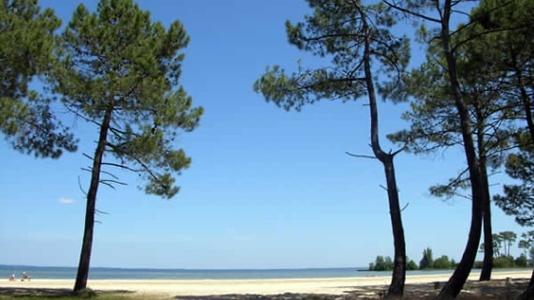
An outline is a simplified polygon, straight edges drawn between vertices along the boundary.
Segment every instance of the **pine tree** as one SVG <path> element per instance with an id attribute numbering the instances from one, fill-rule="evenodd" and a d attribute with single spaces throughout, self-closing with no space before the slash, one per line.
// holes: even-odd
<path id="1" fill-rule="evenodd" d="M 308 0 L 309 4 L 313 10 L 313 15 L 306 17 L 306 22 L 294 24 L 286 23 L 287 32 L 290 43 L 303 50 L 318 56 L 331 58 L 331 64 L 323 68 L 311 69 L 299 68 L 298 72 L 289 75 L 279 66 L 271 67 L 255 84 L 255 90 L 261 92 L 266 99 L 287 110 L 292 109 L 300 110 L 303 106 L 321 100 L 330 100 L 339 99 L 344 101 L 355 100 L 366 95 L 369 102 L 371 137 L 371 146 L 374 156 L 354 155 L 376 159 L 382 163 L 385 172 L 389 207 L 394 241 L 393 275 L 387 294 L 394 297 L 402 295 L 404 288 L 406 265 L 405 243 L 394 164 L 394 156 L 400 152 L 384 151 L 380 145 L 378 126 L 378 110 L 377 106 L 376 75 L 380 73 L 392 77 L 394 81 L 398 80 L 408 61 L 408 39 L 395 37 L 389 29 L 396 23 L 382 5 L 363 6 L 360 1 L 328 0 Z M 380 82 L 380 86 L 388 83 Z"/>
<path id="2" fill-rule="evenodd" d="M 110 169 L 115 168 L 134 172 L 146 180 L 145 192 L 167 198 L 173 197 L 179 190 L 173 175 L 188 167 L 191 161 L 182 149 L 175 149 L 174 140 L 179 130 L 190 131 L 196 127 L 202 112 L 202 108 L 192 108 L 192 100 L 179 84 L 182 62 L 185 56 L 181 51 L 187 44 L 189 39 L 182 25 L 175 20 L 167 29 L 161 23 L 152 21 L 148 12 L 142 10 L 131 0 L 101 0 L 95 12 L 91 13 L 82 5 L 78 6 L 62 37 L 60 50 L 57 54 L 58 65 L 54 72 L 55 91 L 60 95 L 63 103 L 69 110 L 97 127 L 99 132 L 94 155 L 89 157 L 92 161 L 90 185 L 87 194 L 87 203 L 83 241 L 74 291 L 78 292 L 86 288 L 93 240 L 94 221 L 98 188 L 102 184 L 109 186 L 124 184 L 113 175 L 107 179 Z"/>
<path id="3" fill-rule="evenodd" d="M 34 90 L 30 89 L 30 83 L 35 79 L 46 77 L 53 62 L 51 55 L 54 48 L 54 32 L 61 24 L 60 20 L 56 17 L 51 9 L 42 10 L 39 6 L 37 0 L 7 0 L 0 3 L 0 130 L 15 149 L 25 153 L 30 153 L 40 157 L 58 158 L 65 150 L 71 152 L 76 150 L 76 142 L 72 135 L 53 114 L 50 105 L 51 100 Z"/>

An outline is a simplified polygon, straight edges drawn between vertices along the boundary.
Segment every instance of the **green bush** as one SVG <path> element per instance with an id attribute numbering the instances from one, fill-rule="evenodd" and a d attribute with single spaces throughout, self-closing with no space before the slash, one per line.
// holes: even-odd
<path id="1" fill-rule="evenodd" d="M 419 267 L 421 269 L 431 269 L 433 266 L 433 261 L 432 250 L 429 248 L 423 250 L 423 256 L 420 262 Z"/>
<path id="2" fill-rule="evenodd" d="M 514 259 L 512 256 L 501 256 L 494 258 L 493 265 L 494 268 L 511 268 L 515 266 Z"/>
<path id="3" fill-rule="evenodd" d="M 527 267 L 528 265 L 528 261 L 526 255 L 522 254 L 520 256 L 516 258 L 514 262 L 516 267 Z"/>
<path id="4" fill-rule="evenodd" d="M 417 270 L 418 268 L 417 263 L 415 261 L 411 260 L 409 260 L 406 266 L 406 269 L 409 270 Z"/>
<path id="5" fill-rule="evenodd" d="M 392 260 L 388 255 L 387 257 L 381 256 L 377 256 L 374 263 L 370 263 L 369 266 L 369 270 L 372 271 L 382 271 L 393 270 L 393 264 Z"/>
<path id="6" fill-rule="evenodd" d="M 444 255 L 434 260 L 433 264 L 433 268 L 436 269 L 450 269 L 452 266 L 451 262 L 449 260 L 448 256 Z"/>

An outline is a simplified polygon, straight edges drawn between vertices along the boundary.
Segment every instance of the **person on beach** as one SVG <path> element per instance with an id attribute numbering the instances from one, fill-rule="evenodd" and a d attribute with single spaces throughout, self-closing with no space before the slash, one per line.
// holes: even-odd
<path id="1" fill-rule="evenodd" d="M 31 276 L 29 276 L 26 272 L 22 272 L 21 279 L 21 281 L 27 280 L 29 281 L 31 280 Z"/>
<path id="2" fill-rule="evenodd" d="M 15 281 L 16 279 L 16 278 L 15 274 L 12 274 L 11 276 L 10 274 L 9 281 Z"/>

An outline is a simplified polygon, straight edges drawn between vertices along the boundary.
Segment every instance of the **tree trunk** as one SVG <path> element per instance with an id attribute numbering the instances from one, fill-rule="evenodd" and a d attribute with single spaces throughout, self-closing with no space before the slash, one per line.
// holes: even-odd
<path id="1" fill-rule="evenodd" d="M 365 14 L 360 9 L 363 25 L 363 29 L 366 35 L 364 54 L 364 64 L 365 76 L 369 102 L 371 125 L 371 147 L 376 158 L 383 164 L 386 176 L 387 190 L 390 213 L 394 242 L 394 265 L 391 282 L 389 287 L 387 296 L 390 298 L 402 297 L 404 289 L 406 272 L 406 256 L 404 232 L 403 227 L 394 167 L 394 154 L 384 152 L 381 148 L 379 141 L 378 118 L 378 114 L 376 96 L 371 69 L 371 62 L 369 42 L 369 29 L 367 23 Z"/>
<path id="2" fill-rule="evenodd" d="M 523 108 L 525 112 L 525 116 L 531 139 L 531 140 L 534 144 L 534 123 L 532 113 L 532 109 L 531 100 L 526 90 L 523 77 L 522 78 L 521 70 L 517 69 L 516 67 L 515 71 L 519 86 Z"/>
<path id="3" fill-rule="evenodd" d="M 476 122 L 477 133 L 476 131 L 478 153 L 481 175 L 481 181 L 483 188 L 484 196 L 482 205 L 482 216 L 484 239 L 484 255 L 482 268 L 479 280 L 482 281 L 489 281 L 491 278 L 493 263 L 493 242 L 491 218 L 491 200 L 489 188 L 489 179 L 487 173 L 487 152 L 484 132 L 486 120 L 485 115 L 482 109 L 483 105 L 480 101 L 480 97 L 476 96 L 473 99 L 473 104 L 475 108 Z"/>
<path id="4" fill-rule="evenodd" d="M 86 288 L 89 270 L 93 239 L 94 223 L 96 204 L 96 200 L 97 192 L 100 180 L 100 173 L 102 160 L 106 145 L 109 126 L 113 109 L 111 105 L 105 112 L 101 125 L 98 142 L 93 159 L 92 172 L 90 186 L 87 194 L 87 198 L 84 233 L 80 257 L 76 280 L 74 287 L 74 292 L 78 292 Z"/>
<path id="5" fill-rule="evenodd" d="M 394 155 L 388 154 L 383 162 L 386 178 L 390 213 L 394 242 L 394 266 L 391 283 L 388 289 L 388 295 L 393 296 L 400 296 L 403 294 L 406 272 L 406 259 L 405 240 L 400 207 L 394 167 Z"/>
<path id="6" fill-rule="evenodd" d="M 481 234 L 482 216 L 482 207 L 484 196 L 483 185 L 481 179 L 480 165 L 477 159 L 472 136 L 471 124 L 468 110 L 462 95 L 457 75 L 456 58 L 450 47 L 450 37 L 449 24 L 452 7 L 451 0 L 446 0 L 444 6 L 441 27 L 441 41 L 444 53 L 446 59 L 451 90 L 459 116 L 465 153 L 469 171 L 472 196 L 472 206 L 471 211 L 472 215 L 468 239 L 464 252 L 460 261 L 452 276 L 440 292 L 437 299 L 453 299 L 457 297 L 466 281 L 474 263 L 478 249 Z"/>
<path id="7" fill-rule="evenodd" d="M 526 290 L 515 299 L 517 300 L 530 300 L 534 299 L 534 271 L 533 271 L 531 276 L 529 284 Z"/>
<path id="8" fill-rule="evenodd" d="M 485 163 L 485 160 L 480 160 L 481 164 L 482 178 L 484 188 L 484 192 L 486 195 L 483 200 L 482 207 L 483 221 L 484 243 L 484 255 L 483 264 L 480 276 L 480 281 L 487 281 L 491 279 L 491 276 L 493 264 L 493 239 L 491 219 L 491 205 L 489 188 L 489 184 L 487 176 L 487 171 Z"/>

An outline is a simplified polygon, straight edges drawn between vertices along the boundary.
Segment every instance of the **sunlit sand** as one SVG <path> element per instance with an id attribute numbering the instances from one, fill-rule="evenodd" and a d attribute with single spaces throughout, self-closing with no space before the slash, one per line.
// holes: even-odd
<path id="1" fill-rule="evenodd" d="M 231 294 L 260 294 L 267 295 L 288 293 L 342 294 L 363 286 L 388 285 L 390 280 L 390 276 L 377 276 L 375 277 L 318 278 L 292 279 L 249 279 L 229 280 L 225 279 L 211 280 L 130 280 L 107 279 L 89 280 L 88 287 L 97 290 L 125 290 L 134 292 L 141 295 L 146 294 L 168 296 L 197 296 Z M 61 279 L 35 279 L 23 282 L 18 281 L 10 282 L 6 279 L 0 282 L 0 287 L 52 288 L 56 289 L 63 288 L 72 288 L 74 281 Z M 451 274 L 429 274 L 427 275 L 409 275 L 406 280 L 407 284 L 439 282 L 446 281 Z M 493 273 L 492 279 L 519 278 L 530 278 L 532 270 L 515 270 L 513 271 L 497 271 Z M 470 277 L 471 280 L 477 280 L 479 272 L 473 272 Z"/>

